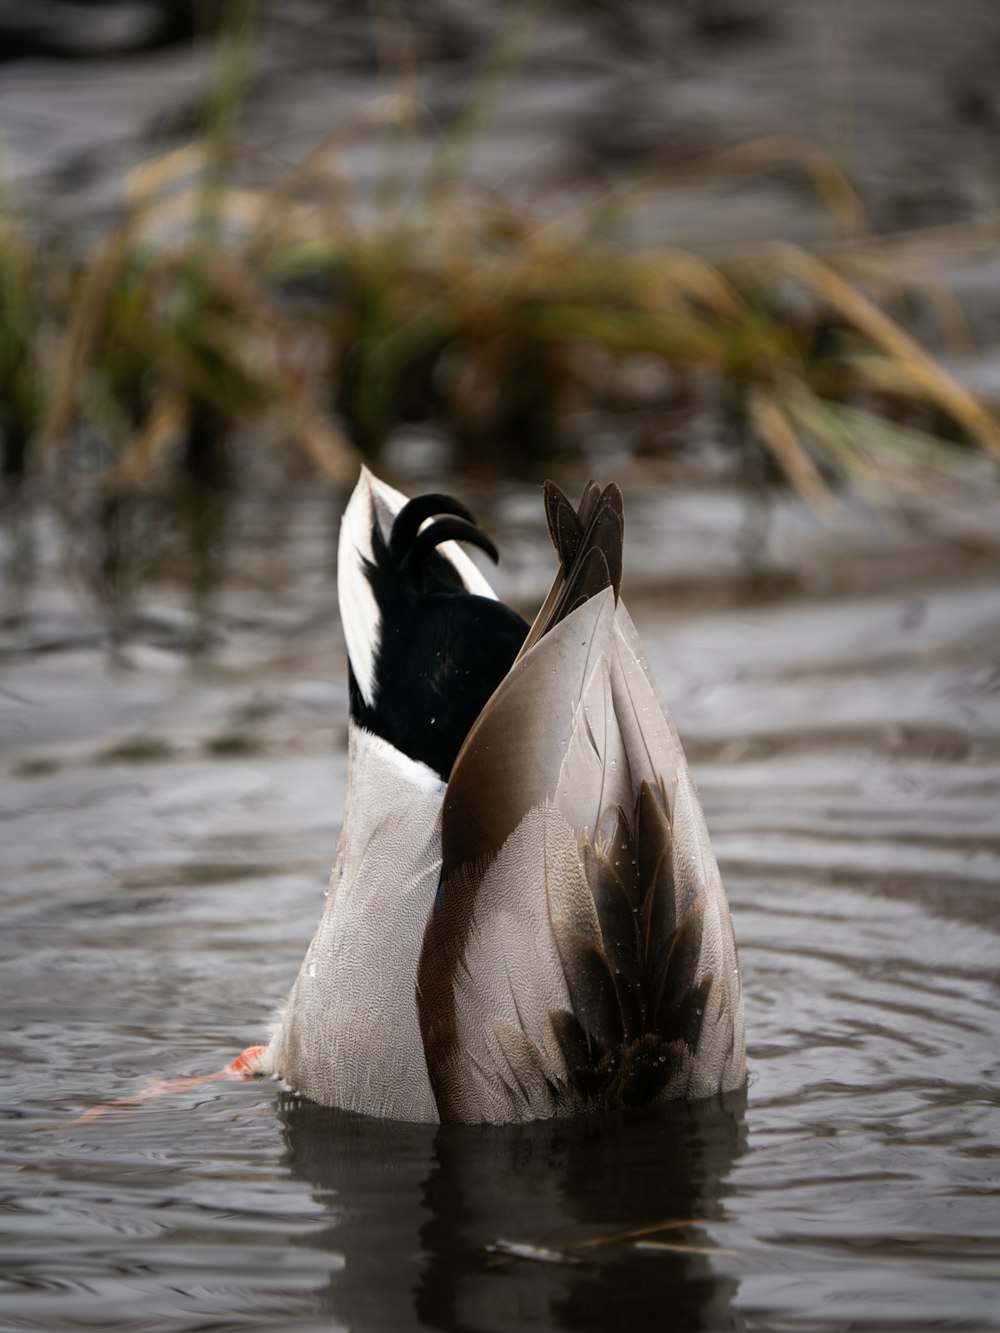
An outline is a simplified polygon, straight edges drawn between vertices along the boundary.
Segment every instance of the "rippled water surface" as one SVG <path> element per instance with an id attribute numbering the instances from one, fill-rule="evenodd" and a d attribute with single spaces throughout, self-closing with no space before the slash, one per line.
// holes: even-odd
<path id="1" fill-rule="evenodd" d="M 173 598 L 153 599 L 115 658 L 85 601 L 43 577 L 10 631 L 0 680 L 3 1064 L 0 1152 L 0 1327 L 15 1329 L 439 1328 L 980 1329 L 1000 1327 L 1000 1041 L 997 1036 L 1000 910 L 1000 584 L 993 559 L 860 523 L 832 536 L 790 509 L 776 514 L 769 547 L 770 597 L 748 597 L 741 570 L 741 505 L 724 493 L 666 497 L 628 496 L 627 596 L 690 754 L 733 907 L 745 974 L 751 1078 L 746 1105 L 681 1109 L 666 1116 L 521 1128 L 443 1130 L 369 1123 L 288 1099 L 275 1084 L 204 1084 L 78 1125 L 73 1116 L 158 1078 L 208 1072 L 259 1038 L 294 974 L 316 919 L 338 829 L 345 774 L 345 666 L 326 563 L 329 546 L 320 510 L 299 525 L 304 554 L 290 591 L 236 586 L 221 602 L 214 652 L 192 664 L 185 608 Z M 498 492 L 488 519 L 507 553 L 500 590 L 530 610 L 550 567 L 534 492 Z"/>

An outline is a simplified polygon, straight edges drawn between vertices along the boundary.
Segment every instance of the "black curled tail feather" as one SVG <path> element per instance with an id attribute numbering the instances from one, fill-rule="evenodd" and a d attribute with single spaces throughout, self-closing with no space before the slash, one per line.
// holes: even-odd
<path id="1" fill-rule="evenodd" d="M 379 610 L 371 698 L 367 701 L 352 679 L 351 712 L 355 722 L 382 737 L 408 757 L 427 764 L 445 780 L 475 718 L 513 663 L 529 627 L 516 613 L 498 600 L 470 593 L 454 563 L 439 549 L 442 543 L 456 541 L 477 546 L 495 562 L 499 557 L 494 543 L 479 528 L 467 507 L 452 497 L 436 494 L 417 497 L 401 507 L 386 538 L 376 522 L 371 531 L 371 559 L 363 559 L 363 570 Z"/>
<path id="2" fill-rule="evenodd" d="M 410 500 L 400 509 L 393 522 L 388 544 L 390 552 L 397 563 L 401 562 L 412 545 L 425 520 L 449 514 L 463 519 L 473 526 L 477 526 L 474 515 L 462 502 L 447 494 L 433 493 L 415 497 Z"/>

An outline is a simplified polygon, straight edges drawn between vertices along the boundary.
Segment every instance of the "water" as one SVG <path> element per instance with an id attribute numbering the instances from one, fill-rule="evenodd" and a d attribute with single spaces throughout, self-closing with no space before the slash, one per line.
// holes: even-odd
<path id="1" fill-rule="evenodd" d="M 42 575 L 8 641 L 0 683 L 3 1057 L 0 1133 L 0 1328 L 21 1330 L 661 1328 L 779 1330 L 1000 1328 L 1000 1045 L 996 1029 L 1000 917 L 1000 587 L 995 557 L 847 517 L 831 532 L 790 506 L 777 507 L 763 564 L 772 596 L 750 599 L 741 574 L 745 509 L 725 491 L 627 496 L 629 602 L 686 741 L 731 899 L 745 976 L 751 1078 L 746 1103 L 579 1124 L 444 1130 L 373 1123 L 296 1102 L 273 1084 L 205 1084 L 80 1125 L 72 1118 L 96 1102 L 133 1093 L 150 1079 L 212 1071 L 264 1034 L 312 932 L 336 837 L 345 778 L 345 661 L 334 623 L 325 507 L 303 506 L 293 580 L 277 596 L 242 573 L 218 607 L 214 654 L 194 664 L 184 649 L 192 628 L 181 598 L 159 592 L 115 659 L 99 621 L 56 571 Z M 529 604 L 549 566 L 535 492 L 501 487 L 486 498 L 489 523 L 507 553 L 501 590 Z"/>

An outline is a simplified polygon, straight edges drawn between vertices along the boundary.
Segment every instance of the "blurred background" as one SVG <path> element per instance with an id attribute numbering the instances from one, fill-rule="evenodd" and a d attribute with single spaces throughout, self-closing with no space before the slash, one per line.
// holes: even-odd
<path id="1" fill-rule="evenodd" d="M 321 486 L 335 497 L 365 458 L 398 475 L 447 472 L 539 480 L 546 471 L 604 471 L 645 483 L 723 476 L 755 490 L 790 489 L 818 509 L 844 494 L 914 513 L 976 493 L 1000 456 L 997 231 L 1000 22 L 994 4 L 964 0 L 945 17 L 932 3 L 764 0 L 538 4 L 258 3 L 48 0 L 0 6 L 2 170 L 0 417 L 8 508 L 52 507 L 72 526 L 76 565 L 118 616 L 138 584 L 185 566 L 202 586 L 215 578 L 216 531 L 243 497 Z M 31 557 L 9 536 L 15 573 Z"/>
<path id="2" fill-rule="evenodd" d="M 13 1328 L 576 1328 L 845 1329 L 997 1328 L 1000 1244 L 995 1204 L 1000 837 L 1000 6 L 990 0 L 552 0 L 284 0 L 280 3 L 0 0 L 0 984 L 5 1020 L 0 1166 L 4 1195 L 0 1323 Z M 263 1035 L 310 939 L 340 822 L 346 770 L 347 669 L 334 592 L 338 521 L 362 460 L 400 489 L 457 492 L 500 545 L 496 590 L 530 619 L 553 574 L 538 482 L 550 475 L 577 494 L 588 476 L 620 482 L 626 495 L 625 595 L 685 742 L 733 908 L 745 979 L 751 1079 L 747 1112 L 602 1131 L 557 1126 L 464 1139 L 354 1121 L 286 1100 L 267 1085 L 218 1085 L 72 1128 L 74 1113 L 158 1077 L 208 1072 Z"/>

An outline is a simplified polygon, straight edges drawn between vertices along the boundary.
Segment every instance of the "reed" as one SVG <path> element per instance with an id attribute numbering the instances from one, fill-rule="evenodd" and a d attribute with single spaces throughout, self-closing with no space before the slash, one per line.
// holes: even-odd
<path id="1" fill-rule="evenodd" d="M 506 203 L 443 170 L 447 144 L 432 159 L 423 181 L 381 182 L 374 200 L 360 198 L 346 163 L 359 136 L 405 137 L 419 111 L 403 97 L 385 98 L 325 138 L 309 156 L 265 189 L 237 184 L 239 76 L 226 76 L 201 140 L 151 160 L 125 180 L 120 223 L 105 237 L 54 260 L 45 231 L 18 229 L 10 214 L 0 230 L 0 417 L 7 479 L 33 475 L 48 498 L 78 521 L 116 522 L 137 504 L 169 513 L 194 504 L 199 529 L 211 497 L 251 485 L 259 450 L 244 447 L 252 435 L 286 464 L 343 484 L 407 422 L 430 420 L 454 445 L 457 463 L 530 474 L 573 443 L 569 423 L 585 409 L 625 418 L 634 405 L 622 390 L 623 370 L 638 361 L 661 375 L 656 406 L 664 411 L 693 398 L 709 408 L 734 452 L 765 447 L 780 477 L 814 506 L 830 505 L 847 488 L 896 499 L 966 468 L 974 447 L 1000 460 L 1000 426 L 990 407 L 951 377 L 891 314 L 909 289 L 890 238 L 872 238 L 848 183 L 811 147 L 767 140 L 713 166 L 738 175 L 795 156 L 849 236 L 822 254 L 779 243 L 715 258 L 665 245 L 641 249 L 613 241 L 606 220 L 628 204 L 610 196 L 575 220 L 553 222 Z"/>
<path id="2" fill-rule="evenodd" d="M 0 441 L 2 445 L 0 472 L 7 486 L 18 488 L 27 468 L 30 443 L 38 425 L 42 408 L 42 359 L 46 342 L 52 336 L 48 321 L 50 308 L 56 304 L 50 283 L 46 282 L 40 254 L 23 228 L 18 225 L 14 212 L 0 210 Z"/>

